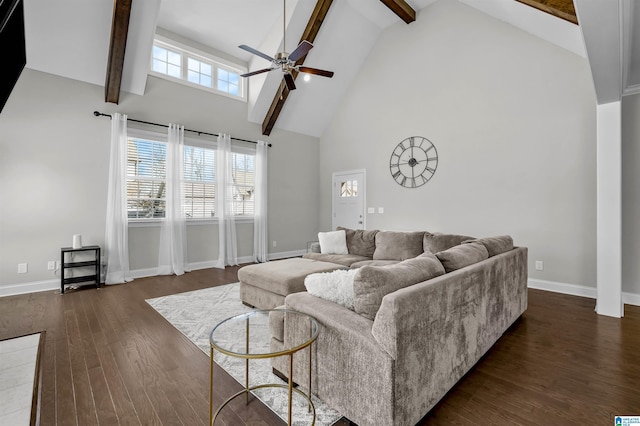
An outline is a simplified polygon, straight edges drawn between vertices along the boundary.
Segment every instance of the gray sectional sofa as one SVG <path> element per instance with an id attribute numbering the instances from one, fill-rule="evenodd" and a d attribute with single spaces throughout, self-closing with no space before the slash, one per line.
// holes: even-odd
<path id="1" fill-rule="evenodd" d="M 354 267 L 360 268 L 353 276 L 353 305 L 348 306 L 302 291 L 285 295 L 285 308 L 309 314 L 318 321 L 321 331 L 313 347 L 313 393 L 358 425 L 412 425 L 419 421 L 473 366 L 527 309 L 527 248 L 514 246 L 511 238 L 506 236 L 480 239 L 457 235 L 345 230 L 348 249 L 347 254 L 313 253 L 305 255 L 305 261 L 336 265 L 336 270 Z M 294 317 L 276 316 L 271 321 L 271 349 L 278 350 L 301 332 Z M 304 385 L 308 372 L 308 350 L 294 356 L 294 381 Z M 288 372 L 288 360 L 275 358 L 272 366 L 280 372 Z M 340 274 L 326 270 L 324 274 Z"/>

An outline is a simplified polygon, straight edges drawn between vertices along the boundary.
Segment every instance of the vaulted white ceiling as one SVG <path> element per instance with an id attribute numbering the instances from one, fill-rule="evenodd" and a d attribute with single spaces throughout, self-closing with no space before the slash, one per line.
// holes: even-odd
<path id="1" fill-rule="evenodd" d="M 125 60 L 122 89 L 138 95 L 144 94 L 152 42 L 157 26 L 221 52 L 252 70 L 269 66 L 265 60 L 251 55 L 236 46 L 246 44 L 271 55 L 282 50 L 283 14 L 283 0 L 133 0 Z M 390 25 L 407 25 L 378 0 L 341 0 L 334 2 L 315 41 L 315 46 L 306 58 L 305 65 L 335 71 L 335 78 L 329 79 L 315 76 L 307 83 L 297 79 L 298 89 L 289 96 L 275 127 L 315 136 L 321 135 L 343 95 L 362 69 L 363 63 L 383 30 Z M 106 0 L 95 1 L 77 0 L 24 0 L 27 49 L 27 67 L 102 86 L 105 79 L 113 2 Z M 605 30 L 585 17 L 585 25 L 579 27 L 512 0 L 458 0 L 581 56 L 586 56 L 582 30 L 587 41 Z M 621 22 L 611 30 L 623 38 L 622 70 L 618 67 L 621 82 L 620 92 L 630 93 L 640 86 L 640 31 L 632 23 L 640 21 L 640 9 L 630 0 L 621 0 L 625 8 Z M 261 124 L 282 78 L 278 71 L 250 78 L 248 112 L 248 120 Z M 286 49 L 290 52 L 298 42 L 317 0 L 287 0 Z M 417 20 L 435 0 L 406 0 L 417 12 Z M 597 48 L 591 45 L 588 56 L 591 62 Z M 598 0 L 610 7 L 615 0 Z M 576 1 L 580 19 L 580 4 L 591 1 Z M 602 66 L 607 67 L 606 59 L 602 59 Z"/>

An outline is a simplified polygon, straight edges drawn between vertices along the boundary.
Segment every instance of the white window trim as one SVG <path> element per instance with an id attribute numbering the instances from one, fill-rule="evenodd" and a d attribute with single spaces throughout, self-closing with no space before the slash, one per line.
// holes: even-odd
<path id="1" fill-rule="evenodd" d="M 213 69 L 212 82 L 213 87 L 209 88 L 201 85 L 190 82 L 183 76 L 183 78 L 177 78 L 161 73 L 152 70 L 153 52 L 151 54 L 149 62 L 149 75 L 201 90 L 213 93 L 233 99 L 247 102 L 248 85 L 245 78 L 239 76 L 239 91 L 242 96 L 236 96 L 216 89 L 217 79 L 217 68 L 221 67 L 242 75 L 248 71 L 246 67 L 223 59 L 162 36 L 156 34 L 154 40 L 154 45 L 157 41 L 160 46 L 182 53 L 184 62 L 184 55 L 190 56 L 196 59 L 212 64 Z"/>
<path id="2" fill-rule="evenodd" d="M 127 133 L 129 138 L 135 138 L 159 142 L 168 143 L 168 134 L 134 128 L 128 128 Z M 127 220 L 129 227 L 135 228 L 154 227 L 159 227 L 164 222 L 165 218 L 128 218 Z M 217 150 L 217 143 L 209 140 L 186 137 L 184 139 L 185 145 L 205 148 Z M 216 216 L 213 218 L 186 218 L 187 226 L 196 225 L 217 225 L 219 220 Z M 232 146 L 232 152 L 250 155 L 256 155 L 256 150 L 249 147 L 238 146 Z M 234 220 L 238 223 L 253 223 L 254 215 L 235 215 Z"/>
<path id="3" fill-rule="evenodd" d="M 152 218 L 148 219 L 129 219 L 128 224 L 129 228 L 151 228 L 160 227 L 165 219 L 159 218 Z M 218 225 L 219 219 L 215 218 L 197 219 L 199 218 L 186 218 L 187 226 Z M 237 223 L 253 223 L 254 219 L 254 215 L 245 215 L 243 216 L 234 216 L 234 221 Z"/>

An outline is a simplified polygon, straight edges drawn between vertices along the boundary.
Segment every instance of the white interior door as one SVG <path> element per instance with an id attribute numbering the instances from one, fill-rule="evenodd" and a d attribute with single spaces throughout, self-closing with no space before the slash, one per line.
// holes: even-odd
<path id="1" fill-rule="evenodd" d="M 332 174 L 333 181 L 332 184 L 332 229 L 335 230 L 337 226 L 340 226 L 352 229 L 365 229 L 365 193 L 366 175 L 365 170 L 358 170 L 346 172 L 336 172 Z"/>

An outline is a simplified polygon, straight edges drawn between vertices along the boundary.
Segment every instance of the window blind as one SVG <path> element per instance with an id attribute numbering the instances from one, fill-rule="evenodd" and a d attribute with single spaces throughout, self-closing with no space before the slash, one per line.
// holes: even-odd
<path id="1" fill-rule="evenodd" d="M 130 219 L 145 219 L 164 218 L 166 205 L 166 143 L 154 140 L 130 137 L 128 141 L 127 164 L 127 214 Z M 210 219 L 215 217 L 216 149 L 198 146 L 184 145 L 183 193 L 182 211 L 188 219 Z M 232 176 L 233 212 L 235 216 L 250 216 L 254 215 L 255 154 L 233 152 L 232 157 Z"/>

